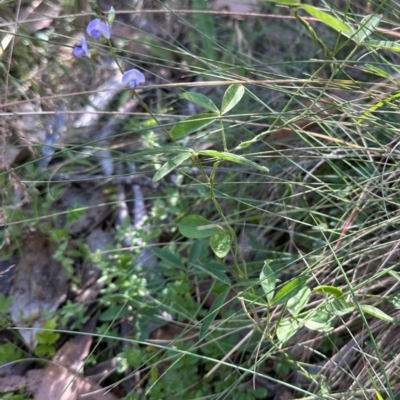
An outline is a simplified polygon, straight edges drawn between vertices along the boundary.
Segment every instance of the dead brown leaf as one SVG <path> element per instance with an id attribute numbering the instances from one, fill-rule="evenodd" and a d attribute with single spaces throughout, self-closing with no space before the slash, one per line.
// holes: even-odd
<path id="1" fill-rule="evenodd" d="M 100 398 L 103 400 L 117 400 L 117 397 L 110 393 L 106 393 L 106 389 L 102 388 L 90 379 L 70 372 L 67 368 L 52 362 L 45 370 L 40 388 L 34 396 L 34 400 L 47 400 L 51 399 L 64 400 L 78 400 L 83 394 L 85 400 L 97 400 Z"/>
<path id="2" fill-rule="evenodd" d="M 50 240 L 48 236 L 44 233 L 37 231 L 25 235 L 22 239 L 21 252 L 21 258 L 16 267 L 16 270 L 11 289 L 11 296 L 13 296 L 13 302 L 10 307 L 10 311 L 12 319 L 15 325 L 20 328 L 33 328 L 31 329 L 21 329 L 20 333 L 27 345 L 31 348 L 35 348 L 36 344 L 35 334 L 43 327 L 43 312 L 50 313 L 54 312 L 65 299 L 68 288 L 68 279 L 64 267 L 57 261 L 53 258 L 53 254 L 58 250 L 58 245 Z"/>
<path id="3" fill-rule="evenodd" d="M 36 1 L 34 2 L 30 2 L 29 6 L 22 8 L 19 13 L 18 24 L 10 24 L 9 29 L 9 33 L 3 37 L 0 43 L 0 55 L 2 55 L 12 41 L 15 36 L 16 31 L 19 29 L 24 33 L 32 33 L 50 26 L 55 18 L 61 13 L 61 6 L 44 1 Z"/>
<path id="4" fill-rule="evenodd" d="M 26 388 L 28 384 L 28 378 L 17 375 L 7 375 L 9 376 L 0 377 L 0 393 L 12 392 L 20 390 Z"/>
<path id="5" fill-rule="evenodd" d="M 39 389 L 35 394 L 35 400 L 47 400 L 51 399 L 68 400 L 77 400 L 81 395 L 85 395 L 84 399 L 95 400 L 99 398 L 106 400 L 114 400 L 118 399 L 111 393 L 105 393 L 106 389 L 100 387 L 94 380 L 82 376 L 81 374 L 84 361 L 90 353 L 90 349 L 92 342 L 92 335 L 77 335 L 63 346 L 59 350 L 51 363 L 45 368 Z M 86 331 L 93 331 L 97 321 L 97 316 L 94 316 L 84 330 Z"/>
<path id="6" fill-rule="evenodd" d="M 98 400 L 99 397 L 103 400 L 118 400 L 112 393 L 106 393 L 107 389 L 103 388 L 92 379 L 81 376 L 84 361 L 89 354 L 93 338 L 88 334 L 78 335 L 61 347 L 54 358 L 44 370 L 31 370 L 24 376 L 12 374 L 4 377 L 0 377 L 0 392 L 12 392 L 18 390 L 24 389 L 33 394 L 35 400 L 78 400 L 82 395 L 85 400 Z M 84 332 L 92 332 L 96 326 L 98 314 L 84 327 Z"/>
<path id="7" fill-rule="evenodd" d="M 17 114 L 21 113 L 17 118 L 13 118 L 5 122 L 4 127 L 5 134 L 0 135 L 0 170 L 6 170 L 10 169 L 12 165 L 29 157 L 34 154 L 34 149 L 32 145 L 38 143 L 42 143 L 45 137 L 45 132 L 42 126 L 42 122 L 38 115 L 42 110 L 38 102 L 32 101 L 31 103 L 27 103 L 16 106 L 13 111 Z"/>

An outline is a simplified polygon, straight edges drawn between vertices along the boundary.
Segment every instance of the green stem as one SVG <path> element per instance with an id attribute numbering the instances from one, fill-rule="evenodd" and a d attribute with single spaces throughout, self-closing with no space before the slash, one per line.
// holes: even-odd
<path id="1" fill-rule="evenodd" d="M 214 163 L 212 172 L 210 176 L 209 182 L 210 186 L 210 197 L 214 204 L 224 224 L 227 228 L 232 238 L 234 245 L 232 250 L 232 254 L 234 266 L 237 272 L 239 279 L 247 279 L 247 269 L 245 261 L 243 259 L 243 264 L 244 268 L 242 272 L 238 262 L 239 245 L 236 233 L 230 225 L 224 214 L 222 209 L 215 196 L 214 186 L 215 176 L 218 167 L 221 161 L 216 161 L 218 162 Z"/>
<path id="2" fill-rule="evenodd" d="M 228 151 L 227 146 L 227 144 L 224 130 L 224 126 L 222 120 L 222 114 L 219 119 L 221 130 L 222 140 L 223 144 L 223 148 L 226 153 Z"/>
<path id="3" fill-rule="evenodd" d="M 139 103 L 149 114 L 154 120 L 161 129 L 173 140 L 175 144 L 179 145 L 170 134 L 170 133 L 158 120 L 147 105 L 146 105 L 135 90 L 132 90 L 133 96 L 131 97 L 135 96 Z M 124 74 L 124 71 L 117 58 L 115 50 L 111 41 L 111 39 L 108 39 L 108 43 L 112 58 L 116 63 L 121 73 Z"/>
<path id="4" fill-rule="evenodd" d="M 137 90 L 132 89 L 132 92 L 133 96 L 131 97 L 136 97 L 136 98 L 141 106 L 145 109 L 154 120 L 159 127 L 166 133 L 175 144 L 179 146 L 179 143 L 173 138 L 168 130 L 161 124 L 157 118 L 150 109 L 143 101 L 136 91 Z"/>
<path id="5" fill-rule="evenodd" d="M 120 64 L 116 55 L 115 50 L 112 44 L 111 39 L 108 39 L 108 44 L 111 54 L 111 55 L 113 59 L 117 65 L 121 73 L 123 74 L 124 72 Z"/>
<path id="6" fill-rule="evenodd" d="M 292 8 L 292 10 L 293 14 L 297 21 L 305 27 L 314 41 L 323 48 L 325 55 L 328 59 L 334 59 L 333 55 L 323 42 L 319 39 L 315 32 L 309 23 L 302 18 L 301 17 L 298 13 L 297 9 L 296 8 Z"/>

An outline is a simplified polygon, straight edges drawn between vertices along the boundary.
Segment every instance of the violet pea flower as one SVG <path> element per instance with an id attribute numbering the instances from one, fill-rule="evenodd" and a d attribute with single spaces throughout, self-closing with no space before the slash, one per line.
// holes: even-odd
<path id="1" fill-rule="evenodd" d="M 73 52 L 74 55 L 79 58 L 85 56 L 89 58 L 91 57 L 86 40 L 83 36 L 81 39 L 81 46 L 78 46 L 74 47 Z"/>
<path id="2" fill-rule="evenodd" d="M 127 85 L 132 89 L 133 89 L 141 84 L 145 82 L 145 77 L 143 73 L 136 69 L 132 69 L 128 71 L 126 71 L 123 75 L 122 80 L 122 84 Z"/>
<path id="3" fill-rule="evenodd" d="M 88 34 L 98 40 L 103 36 L 108 39 L 111 37 L 110 30 L 109 26 L 104 22 L 99 19 L 95 19 L 89 23 L 86 30 Z"/>

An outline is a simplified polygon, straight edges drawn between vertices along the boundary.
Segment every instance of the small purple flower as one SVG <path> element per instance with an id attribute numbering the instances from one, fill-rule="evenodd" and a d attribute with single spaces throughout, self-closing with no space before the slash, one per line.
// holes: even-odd
<path id="1" fill-rule="evenodd" d="M 97 40 L 99 40 L 102 35 L 109 40 L 111 36 L 110 31 L 110 29 L 107 24 L 99 19 L 95 19 L 88 24 L 87 29 L 87 33 L 91 36 L 95 38 Z"/>
<path id="2" fill-rule="evenodd" d="M 91 57 L 86 40 L 83 36 L 81 39 L 81 46 L 78 46 L 74 47 L 73 52 L 74 55 L 79 58 L 86 56 L 89 58 Z"/>
<path id="3" fill-rule="evenodd" d="M 133 89 L 141 84 L 145 82 L 145 77 L 142 72 L 136 69 L 132 69 L 126 72 L 125 72 L 122 78 L 122 83 L 125 85 L 129 85 L 130 88 Z"/>

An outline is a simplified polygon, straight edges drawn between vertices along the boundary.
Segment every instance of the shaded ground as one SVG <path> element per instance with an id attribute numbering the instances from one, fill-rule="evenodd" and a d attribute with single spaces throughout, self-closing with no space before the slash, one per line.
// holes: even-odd
<path id="1" fill-rule="evenodd" d="M 398 236 L 397 225 L 397 115 L 385 104 L 378 109 L 384 120 L 366 120 L 362 131 L 355 121 L 374 103 L 397 87 L 389 79 L 366 72 L 365 50 L 359 48 L 348 62 L 349 46 L 328 28 L 310 21 L 326 45 L 336 49 L 340 66 L 334 74 L 322 51 L 284 8 L 256 3 L 246 11 L 240 2 L 209 1 L 213 14 L 192 12 L 204 2 L 170 2 L 168 7 L 186 12 L 171 12 L 160 3 L 114 4 L 117 14 L 111 33 L 112 51 L 107 41 L 88 41 L 93 57 L 77 59 L 71 55 L 90 19 L 88 6 L 40 2 L 19 11 L 19 29 L 7 24 L 2 38 L 3 98 L 1 175 L 3 220 L 0 287 L 3 321 L 0 337 L 0 392 L 24 391 L 36 399 L 56 398 L 72 382 L 61 399 L 76 399 L 80 394 L 109 390 L 104 398 L 196 398 L 218 395 L 233 398 L 291 399 L 317 393 L 344 393 L 342 398 L 362 390 L 367 399 L 376 390 L 397 393 L 397 344 L 391 339 L 397 335 Z M 201 168 L 189 159 L 156 183 L 152 179 L 158 168 L 173 157 L 165 148 L 174 145 L 167 132 L 183 118 L 205 112 L 201 107 L 180 97 L 184 91 L 208 96 L 219 106 L 228 85 L 241 82 L 248 91 L 233 111 L 222 118 L 228 149 L 270 169 L 270 173 L 224 161 L 215 174 L 215 198 L 239 242 L 223 260 L 216 259 L 206 240 L 186 240 L 177 230 L 183 215 L 198 214 L 223 227 L 225 223 L 209 194 L 214 161 L 200 156 Z M 274 260 L 271 266 L 279 288 L 301 275 L 310 277 L 301 294 L 308 299 L 294 315 L 292 306 L 277 305 L 270 309 L 238 298 L 243 290 L 264 297 L 259 281 L 265 260 Z M 181 145 L 196 150 L 223 150 L 220 127 L 214 124 L 183 139 Z M 138 68 L 145 73 L 147 83 L 138 90 L 140 101 L 121 82 L 121 71 Z M 382 52 L 367 57 L 386 72 L 396 61 L 395 55 Z M 227 293 L 204 335 L 200 328 L 223 292 Z M 7 22 L 16 17 L 17 4 L 1 5 Z M 292 331 L 283 329 L 282 319 L 300 325 Z M 235 150 L 244 141 L 253 141 L 247 149 Z M 111 4 L 99 3 L 100 10 L 107 13 Z"/>

